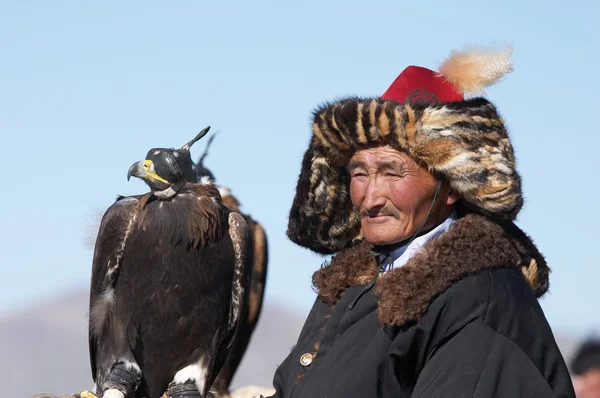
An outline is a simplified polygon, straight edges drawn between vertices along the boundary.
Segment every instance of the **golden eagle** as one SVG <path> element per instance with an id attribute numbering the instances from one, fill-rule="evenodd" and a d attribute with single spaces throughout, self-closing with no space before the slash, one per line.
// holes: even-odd
<path id="1" fill-rule="evenodd" d="M 224 206 L 217 187 L 207 178 L 197 182 L 196 169 L 189 152 L 190 147 L 208 132 L 209 126 L 180 149 L 152 148 L 145 159 L 131 166 L 127 176 L 141 178 L 150 188 L 150 192 L 138 196 L 119 197 L 103 216 L 95 246 L 91 279 L 89 341 L 92 372 L 98 396 L 109 398 L 159 398 L 166 390 L 171 398 L 210 396 L 209 389 L 226 360 L 246 309 L 247 286 L 251 270 L 247 253 L 251 243 L 248 225 L 242 216 Z"/>

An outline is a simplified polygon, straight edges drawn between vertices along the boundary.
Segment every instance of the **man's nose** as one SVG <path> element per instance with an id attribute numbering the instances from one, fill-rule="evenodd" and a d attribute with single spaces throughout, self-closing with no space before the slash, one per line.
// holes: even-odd
<path id="1" fill-rule="evenodd" d="M 370 212 L 377 211 L 381 208 L 386 205 L 386 199 L 383 193 L 383 186 L 374 175 L 369 176 L 369 181 L 366 187 L 365 197 L 363 203 L 363 208 Z"/>

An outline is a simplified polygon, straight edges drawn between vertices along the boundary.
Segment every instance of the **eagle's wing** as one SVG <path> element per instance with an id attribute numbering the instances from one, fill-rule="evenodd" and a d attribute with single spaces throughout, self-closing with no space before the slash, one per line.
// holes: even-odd
<path id="1" fill-rule="evenodd" d="M 223 367 L 234 345 L 237 336 L 243 324 L 243 317 L 246 316 L 247 297 L 248 295 L 247 290 L 249 285 L 252 268 L 251 263 L 252 259 L 249 253 L 251 245 L 250 229 L 246 221 L 241 214 L 234 211 L 229 211 L 228 218 L 229 232 L 235 257 L 235 262 L 231 290 L 231 297 L 229 309 L 229 317 L 228 328 L 222 341 L 216 358 L 212 377 L 208 380 L 211 385 Z"/>
<path id="2" fill-rule="evenodd" d="M 251 263 L 252 259 L 248 256 L 249 250 L 247 249 L 251 246 L 250 230 L 246 221 L 240 213 L 232 212 L 228 215 L 229 233 L 235 254 L 235 265 L 232 284 L 232 292 L 230 308 L 229 325 L 229 332 L 234 333 L 241 323 L 240 321 L 247 303 L 246 297 L 251 271 Z"/>
<path id="3" fill-rule="evenodd" d="M 252 276 L 250 285 L 248 322 L 251 324 L 253 329 L 257 322 L 262 308 L 262 304 L 264 296 L 268 263 L 268 242 L 266 233 L 262 225 L 254 220 L 252 227 L 253 255 L 254 255 L 253 262 Z"/>
<path id="4" fill-rule="evenodd" d="M 123 254 L 127 238 L 133 229 L 141 207 L 140 201 L 134 197 L 118 197 L 116 202 L 109 207 L 102 218 L 95 246 L 92 269 L 90 292 L 89 333 L 89 347 L 92 375 L 95 382 L 97 377 L 96 358 L 96 353 L 98 338 L 105 326 L 105 322 L 114 300 L 114 285 L 118 277 Z"/>
<path id="5" fill-rule="evenodd" d="M 250 215 L 242 213 L 240 209 L 240 203 L 227 187 L 221 186 L 219 190 L 224 205 L 233 211 L 242 214 L 248 225 L 251 239 L 251 243 L 247 248 L 247 254 L 250 258 L 249 262 L 251 278 L 246 290 L 245 297 L 247 301 L 242 317 L 240 326 L 226 361 L 212 386 L 212 391 L 218 394 L 227 395 L 232 379 L 238 368 L 245 353 L 261 312 L 266 280 L 268 259 L 268 246 L 266 233 L 262 225 L 253 219 Z"/>

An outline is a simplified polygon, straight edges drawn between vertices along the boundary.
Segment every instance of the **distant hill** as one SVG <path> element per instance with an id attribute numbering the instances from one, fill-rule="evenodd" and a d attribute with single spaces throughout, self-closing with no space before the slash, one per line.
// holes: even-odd
<path id="1" fill-rule="evenodd" d="M 44 392 L 59 395 L 92 388 L 92 383 L 88 355 L 87 329 L 88 295 L 87 291 L 73 291 L 39 304 L 38 306 L 0 317 L 0 385 L 2 385 L 2 397 L 19 398 L 28 398 L 35 394 Z M 283 307 L 265 306 L 263 312 L 247 353 L 233 382 L 233 388 L 251 384 L 270 386 L 275 369 L 286 356 L 296 341 L 305 316 L 291 313 Z"/>

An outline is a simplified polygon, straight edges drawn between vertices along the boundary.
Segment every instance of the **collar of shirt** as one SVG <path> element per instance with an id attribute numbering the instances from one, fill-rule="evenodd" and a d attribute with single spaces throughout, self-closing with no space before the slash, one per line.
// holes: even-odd
<path id="1" fill-rule="evenodd" d="M 436 227 L 427 233 L 416 238 L 411 242 L 398 248 L 390 253 L 390 257 L 386 256 L 380 256 L 380 263 L 383 261 L 387 262 L 386 271 L 387 271 L 395 267 L 400 267 L 406 264 L 411 257 L 420 251 L 422 247 L 427 241 L 440 235 L 447 231 L 453 223 L 457 220 L 457 215 L 454 211 L 449 217 Z"/>

